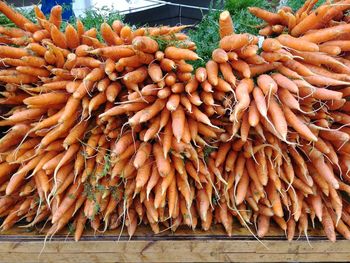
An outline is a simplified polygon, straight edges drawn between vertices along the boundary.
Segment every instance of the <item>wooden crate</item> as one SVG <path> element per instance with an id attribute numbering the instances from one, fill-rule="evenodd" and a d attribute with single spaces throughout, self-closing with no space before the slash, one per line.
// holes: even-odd
<path id="1" fill-rule="evenodd" d="M 139 227 L 131 241 L 126 233 L 120 234 L 120 230 L 110 231 L 103 234 L 90 232 L 85 233 L 82 239 L 77 243 L 71 238 L 61 234 L 47 241 L 44 246 L 44 235 L 33 232 L 29 233 L 22 228 L 18 228 L 4 232 L 0 236 L 0 262 L 115 262 L 283 262 L 287 261 L 302 262 L 350 261 L 350 242 L 339 237 L 336 243 L 329 242 L 319 230 L 310 232 L 310 246 L 304 236 L 292 242 L 286 241 L 283 233 L 272 227 L 268 237 L 263 239 L 261 243 L 254 239 L 246 229 L 236 225 L 233 237 L 228 237 L 220 226 L 213 228 L 210 232 L 192 231 L 184 228 L 178 230 L 175 235 L 167 231 L 157 235 L 152 234 L 147 227 Z"/>

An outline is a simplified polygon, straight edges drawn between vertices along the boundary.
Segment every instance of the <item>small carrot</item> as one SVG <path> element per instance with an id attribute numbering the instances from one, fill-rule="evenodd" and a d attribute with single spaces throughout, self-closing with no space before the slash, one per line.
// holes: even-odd
<path id="1" fill-rule="evenodd" d="M 64 34 L 60 31 L 59 30 L 55 25 L 51 25 L 50 31 L 51 37 L 53 41 L 54 44 L 59 47 L 65 49 L 67 48 L 67 41 Z"/>
<path id="2" fill-rule="evenodd" d="M 226 36 L 221 39 L 219 43 L 220 48 L 224 49 L 226 51 L 230 51 L 241 48 L 253 42 L 254 40 L 253 36 L 248 34 L 234 34 L 232 35 Z"/>
<path id="3" fill-rule="evenodd" d="M 219 31 L 220 37 L 221 39 L 226 36 L 228 36 L 234 34 L 234 27 L 230 13 L 227 10 L 220 13 L 219 22 Z"/>
<path id="4" fill-rule="evenodd" d="M 155 53 L 157 50 L 158 52 L 159 47 L 157 42 L 151 38 L 146 36 L 138 36 L 133 39 L 132 44 L 134 47 L 134 48 L 143 52 L 150 53 Z"/>
<path id="5" fill-rule="evenodd" d="M 179 48 L 175 47 L 167 47 L 164 52 L 166 58 L 174 60 L 179 60 L 183 59 L 184 60 L 195 60 L 199 59 L 198 55 L 194 52 L 190 50 L 186 49 Z"/>
<path id="6" fill-rule="evenodd" d="M 281 23 L 281 17 L 277 14 L 273 13 L 257 7 L 249 7 L 248 9 L 250 13 L 259 18 L 267 22 L 267 23 L 272 25 Z"/>

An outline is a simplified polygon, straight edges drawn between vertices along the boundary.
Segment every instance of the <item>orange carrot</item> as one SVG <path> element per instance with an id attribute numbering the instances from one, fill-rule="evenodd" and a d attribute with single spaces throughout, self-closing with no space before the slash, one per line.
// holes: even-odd
<path id="1" fill-rule="evenodd" d="M 313 12 L 299 23 L 292 29 L 291 34 L 292 36 L 296 37 L 301 35 L 307 31 L 315 28 L 319 22 L 323 19 L 325 14 L 326 14 L 330 7 L 330 5 L 322 5 L 319 7 Z"/>
<path id="2" fill-rule="evenodd" d="M 65 49 L 67 48 L 67 41 L 64 34 L 60 31 L 59 30 L 55 25 L 52 25 L 50 29 L 51 38 L 52 38 L 54 44 L 59 47 Z"/>
<path id="3" fill-rule="evenodd" d="M 287 126 L 287 122 L 282 110 L 280 106 L 275 99 L 275 98 L 272 97 L 269 101 L 269 106 L 268 111 L 270 115 L 275 128 L 282 137 L 283 140 L 286 140 L 287 136 L 288 129 Z"/>
<path id="4" fill-rule="evenodd" d="M 199 58 L 197 54 L 191 50 L 174 47 L 167 47 L 164 52 L 166 58 L 174 60 L 196 60 Z"/>
<path id="5" fill-rule="evenodd" d="M 319 51 L 319 48 L 317 44 L 299 38 L 295 38 L 289 35 L 285 34 L 278 36 L 277 39 L 282 45 L 283 45 L 290 48 L 301 51 L 306 51 L 315 52 Z"/>
<path id="6" fill-rule="evenodd" d="M 228 11 L 224 11 L 220 13 L 219 22 L 219 30 L 220 38 L 234 34 L 234 26 L 231 17 L 230 13 Z"/>
<path id="7" fill-rule="evenodd" d="M 132 44 L 134 47 L 134 48 L 143 52 L 150 53 L 155 53 L 157 50 L 158 52 L 159 47 L 157 42 L 151 38 L 146 36 L 138 36 L 133 39 Z"/>
<path id="8" fill-rule="evenodd" d="M 253 40 L 251 35 L 247 34 L 234 34 L 232 35 L 226 36 L 221 39 L 219 44 L 220 48 L 224 49 L 226 51 L 230 51 L 241 48 L 246 45 L 250 44 L 252 41 Z"/>
<path id="9" fill-rule="evenodd" d="M 60 5 L 56 5 L 54 6 L 53 6 L 50 13 L 49 22 L 56 26 L 57 28 L 61 28 L 60 27 L 62 20 L 62 7 Z"/>
<path id="10" fill-rule="evenodd" d="M 249 7 L 248 9 L 250 13 L 259 18 L 267 22 L 267 23 L 272 25 L 281 23 L 281 17 L 277 14 L 273 13 L 257 7 Z"/>
<path id="11" fill-rule="evenodd" d="M 20 28 L 25 29 L 24 25 L 28 23 L 29 24 L 33 24 L 32 22 L 19 13 L 15 11 L 11 8 L 3 1 L 1 1 L 0 4 L 0 12 L 4 14 L 7 17 L 16 25 Z"/>

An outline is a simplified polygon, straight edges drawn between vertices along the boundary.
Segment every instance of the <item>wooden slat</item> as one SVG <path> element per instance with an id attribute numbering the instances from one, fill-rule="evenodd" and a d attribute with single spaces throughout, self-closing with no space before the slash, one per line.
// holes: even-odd
<path id="1" fill-rule="evenodd" d="M 296 241 L 292 242 L 280 249 L 281 241 L 266 241 L 265 244 L 269 249 L 264 248 L 261 244 L 256 241 L 223 241 L 217 240 L 213 241 L 195 240 L 190 241 L 122 241 L 118 242 L 110 241 L 99 241 L 100 245 L 93 241 L 82 241 L 78 243 L 57 241 L 46 243 L 43 250 L 43 242 L 19 242 L 15 244 L 5 246 L 13 248 L 5 252 L 0 252 L 0 262 L 13 262 L 20 258 L 22 262 L 33 262 L 39 259 L 39 262 L 202 262 L 206 261 L 213 262 L 270 262 L 293 261 L 322 262 L 329 261 L 347 261 L 350 257 L 350 249 L 349 242 L 343 240 L 338 242 L 336 246 L 332 246 L 328 241 L 315 241 L 312 248 L 304 241 Z M 338 251 L 333 251 L 328 247 L 329 245 Z"/>
<path id="2" fill-rule="evenodd" d="M 184 228 L 179 229 L 175 235 L 167 231 L 154 236 L 147 227 L 139 227 L 131 241 L 125 232 L 120 235 L 119 230 L 109 231 L 102 235 L 87 231 L 79 242 L 74 242 L 72 238 L 67 236 L 63 233 L 44 243 L 45 235 L 34 232 L 29 233 L 22 228 L 6 231 L 0 237 L 0 262 L 17 262 L 20 258 L 23 263 L 32 262 L 158 262 L 267 262 L 300 261 L 307 262 L 348 261 L 350 257 L 350 242 L 341 238 L 335 243 L 328 242 L 321 231 L 316 230 L 310 231 L 310 246 L 304 236 L 294 242 L 287 242 L 283 234 L 276 228 L 272 226 L 269 236 L 259 242 L 243 227 L 236 225 L 233 237 L 228 237 L 220 226 L 214 227 L 208 232 L 194 231 Z"/>

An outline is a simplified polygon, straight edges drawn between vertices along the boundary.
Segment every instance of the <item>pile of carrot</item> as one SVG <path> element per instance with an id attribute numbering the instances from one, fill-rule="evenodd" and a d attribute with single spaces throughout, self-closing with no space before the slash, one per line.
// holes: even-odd
<path id="1" fill-rule="evenodd" d="M 284 231 L 289 241 L 299 234 L 308 235 L 308 230 L 319 222 L 330 241 L 335 241 L 337 232 L 350 240 L 350 204 L 345 200 L 350 191 L 350 100 L 350 53 L 350 27 L 346 13 L 350 6 L 349 0 L 326 3 L 315 9 L 316 0 L 308 0 L 296 13 L 284 6 L 276 14 L 252 6 L 249 11 L 266 22 L 259 34 L 268 36 L 261 44 L 257 36 L 236 33 L 229 11 L 222 12 L 219 19 L 220 43 L 204 66 L 194 69 L 190 61 L 201 59 L 196 52 L 196 46 L 182 30 L 187 26 L 144 27 L 133 29 L 119 21 L 101 24 L 99 39 L 97 28 L 86 29 L 78 19 L 75 26 L 62 23 L 60 6 L 55 6 L 48 18 L 35 6 L 37 23 L 33 23 L 0 1 L 0 11 L 16 24 L 17 28 L 0 27 L 0 77 L 1 93 L 0 104 L 10 109 L 3 113 L 0 125 L 8 128 L 0 140 L 0 204 L 1 230 L 9 229 L 18 222 L 28 227 L 44 224 L 47 236 L 54 235 L 69 226 L 73 229 L 75 240 L 79 240 L 88 225 L 97 232 L 126 226 L 129 236 L 133 235 L 139 223 L 149 225 L 155 234 L 167 229 L 174 231 L 181 225 L 208 230 L 215 224 L 222 224 L 228 235 L 234 234 L 233 222 L 237 220 L 260 238 L 269 234 L 269 225 L 273 222 Z"/>

